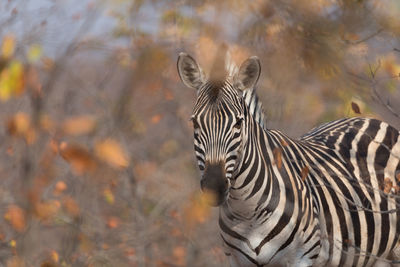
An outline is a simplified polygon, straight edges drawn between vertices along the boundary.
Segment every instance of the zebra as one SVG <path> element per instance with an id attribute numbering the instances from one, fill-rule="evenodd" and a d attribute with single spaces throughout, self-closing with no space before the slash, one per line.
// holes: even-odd
<path id="1" fill-rule="evenodd" d="M 211 192 L 215 197 L 211 204 L 219 207 L 219 225 L 225 253 L 231 266 L 372 266 L 379 261 L 386 263 L 397 263 L 393 258 L 399 243 L 400 223 L 399 215 L 400 153 L 400 139 L 398 130 L 384 122 L 368 118 L 345 118 L 326 123 L 312 130 L 298 139 L 291 139 L 280 131 L 266 129 L 261 107 L 254 91 L 261 72 L 261 65 L 258 57 L 251 57 L 244 61 L 233 75 L 212 75 L 207 78 L 194 58 L 185 53 L 180 53 L 177 63 L 178 73 L 185 86 L 196 89 L 197 97 L 191 118 L 194 129 L 194 148 L 201 176 L 200 184 L 203 191 Z"/>

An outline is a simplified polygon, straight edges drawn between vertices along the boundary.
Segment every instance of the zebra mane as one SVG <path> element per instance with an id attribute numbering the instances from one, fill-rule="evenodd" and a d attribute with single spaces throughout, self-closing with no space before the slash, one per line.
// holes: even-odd
<path id="1" fill-rule="evenodd" d="M 266 129 L 266 124 L 264 110 L 263 105 L 256 93 L 256 88 L 244 90 L 242 96 L 248 108 L 251 115 L 263 129 Z M 227 75 L 228 79 L 232 79 L 239 70 L 239 68 L 232 59 L 232 58 L 229 52 L 227 52 L 225 62 L 225 68 Z"/>

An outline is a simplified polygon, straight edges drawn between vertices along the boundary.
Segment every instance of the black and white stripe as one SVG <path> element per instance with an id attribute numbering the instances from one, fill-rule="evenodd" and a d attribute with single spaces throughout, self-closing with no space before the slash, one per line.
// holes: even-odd
<path id="1" fill-rule="evenodd" d="M 388 124 L 374 119 L 355 118 L 343 119 L 324 124 L 297 140 L 290 138 L 278 131 L 266 129 L 261 106 L 253 90 L 259 74 L 259 62 L 253 57 L 243 63 L 235 76 L 228 76 L 225 81 L 208 81 L 196 72 L 197 64 L 191 57 L 182 54 L 178 62 L 178 72 L 186 85 L 196 88 L 198 95 L 192 118 L 195 130 L 195 152 L 206 188 L 219 195 L 220 213 L 219 223 L 222 237 L 231 266 L 254 266 L 275 265 L 298 266 L 372 266 L 380 259 L 385 260 L 398 245 L 400 231 L 399 208 L 400 145 L 399 132 Z"/>

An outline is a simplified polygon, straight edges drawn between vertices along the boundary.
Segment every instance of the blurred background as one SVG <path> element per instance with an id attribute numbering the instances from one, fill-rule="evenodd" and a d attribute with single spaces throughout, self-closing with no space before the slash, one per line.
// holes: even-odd
<path id="1" fill-rule="evenodd" d="M 238 65 L 249 56 L 258 55 L 262 64 L 262 75 L 257 89 L 263 103 L 269 128 L 280 129 L 292 137 L 298 137 L 320 123 L 342 117 L 363 116 L 380 118 L 400 129 L 400 2 L 396 0 L 269 0 L 216 0 L 1 0 L 0 8 L 0 266 L 227 266 L 218 233 L 218 210 L 207 206 L 199 191 L 199 177 L 193 151 L 192 127 L 189 121 L 196 93 L 182 85 L 175 69 L 178 53 L 184 51 L 194 56 L 207 72 L 214 59 L 216 48 L 223 43 L 228 45 L 233 59 Z"/>

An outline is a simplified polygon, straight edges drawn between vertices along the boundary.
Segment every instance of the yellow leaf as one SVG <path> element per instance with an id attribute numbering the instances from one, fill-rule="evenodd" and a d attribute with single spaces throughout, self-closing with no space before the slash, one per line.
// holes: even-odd
<path id="1" fill-rule="evenodd" d="M 93 131 L 96 125 L 96 121 L 92 116 L 84 115 L 83 116 L 79 116 L 70 118 L 65 120 L 63 123 L 63 131 L 67 134 L 76 136 L 81 135 L 88 134 Z"/>
<path id="2" fill-rule="evenodd" d="M 1 48 L 1 52 L 3 57 L 8 58 L 12 56 L 14 52 L 15 48 L 15 37 L 12 35 L 6 35 L 3 39 L 2 47 Z"/>
<path id="3" fill-rule="evenodd" d="M 39 60 L 42 54 L 42 48 L 41 46 L 37 44 L 34 44 L 29 48 L 27 56 L 29 62 L 32 63 L 33 63 Z"/>
<path id="4" fill-rule="evenodd" d="M 11 247 L 15 248 L 16 246 L 16 242 L 14 239 L 9 242 L 9 243 Z"/>
<path id="5" fill-rule="evenodd" d="M 112 205 L 114 202 L 115 201 L 114 196 L 110 189 L 105 189 L 103 192 L 104 197 L 107 203 L 108 203 Z"/>
<path id="6" fill-rule="evenodd" d="M 1 72 L 0 77 L 0 99 L 4 101 L 9 99 L 10 97 L 20 95 L 23 91 L 25 83 L 24 73 L 24 69 L 22 63 L 18 61 L 12 61 L 8 67 Z"/>
<path id="7" fill-rule="evenodd" d="M 107 163 L 111 166 L 118 169 L 122 168 L 126 168 L 129 164 L 129 160 L 128 157 L 117 141 L 116 141 L 112 139 L 106 139 L 106 140 L 99 142 L 95 145 L 95 153 L 98 158 L 103 161 Z"/>
<path id="8" fill-rule="evenodd" d="M 60 262 L 59 261 L 59 257 L 58 253 L 54 250 L 52 250 L 51 253 L 51 259 L 56 263 Z"/>

